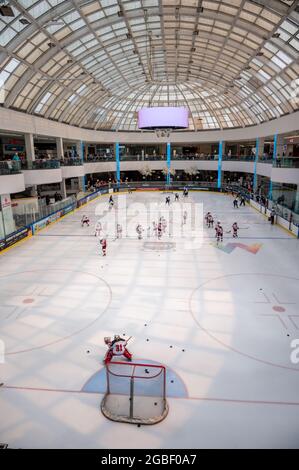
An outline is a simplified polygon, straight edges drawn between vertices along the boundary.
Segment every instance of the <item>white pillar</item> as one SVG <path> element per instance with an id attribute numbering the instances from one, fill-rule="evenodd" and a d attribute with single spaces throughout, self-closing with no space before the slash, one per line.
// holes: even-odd
<path id="1" fill-rule="evenodd" d="M 277 143 L 276 156 L 282 157 L 284 144 L 284 136 L 282 135 L 278 135 L 277 138 Z"/>
<path id="2" fill-rule="evenodd" d="M 64 158 L 64 152 L 63 143 L 63 139 L 61 137 L 57 137 L 59 138 L 56 138 L 57 157 L 59 159 Z"/>
<path id="3" fill-rule="evenodd" d="M 31 162 L 35 160 L 34 140 L 33 135 L 34 134 L 29 133 L 28 135 L 27 132 L 24 136 L 25 138 L 25 142 L 26 158 L 27 162 Z"/>
<path id="4" fill-rule="evenodd" d="M 82 161 L 82 163 L 84 159 L 83 148 L 83 143 L 80 141 L 76 141 L 76 151 L 78 156 Z M 81 177 L 78 177 L 79 186 L 79 190 L 82 192 L 85 192 L 86 188 L 85 181 L 85 176 Z"/>
<path id="5" fill-rule="evenodd" d="M 25 143 L 26 159 L 28 166 L 29 169 L 31 166 L 30 164 L 35 161 L 35 157 L 34 142 L 33 134 L 30 133 L 26 134 L 28 133 L 24 134 L 25 139 Z M 31 192 L 31 197 L 36 197 L 37 195 L 37 185 L 32 185 Z"/>
<path id="6" fill-rule="evenodd" d="M 60 190 L 62 198 L 65 199 L 67 198 L 66 187 L 66 185 L 65 178 L 63 178 L 61 183 L 60 184 Z"/>
<path id="7" fill-rule="evenodd" d="M 78 159 L 79 157 L 82 161 L 83 159 L 83 155 L 81 141 L 76 141 L 76 152 L 78 156 Z"/>
<path id="8" fill-rule="evenodd" d="M 260 158 L 263 157 L 264 152 L 264 148 L 265 138 L 263 137 L 261 138 L 259 138 L 258 155 L 258 159 L 262 159 Z"/>

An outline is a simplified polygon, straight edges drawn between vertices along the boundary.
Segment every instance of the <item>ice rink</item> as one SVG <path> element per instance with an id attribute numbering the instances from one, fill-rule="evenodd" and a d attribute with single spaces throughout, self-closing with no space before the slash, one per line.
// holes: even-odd
<path id="1" fill-rule="evenodd" d="M 298 240 L 278 226 L 271 226 L 264 216 L 248 206 L 234 209 L 232 196 L 208 192 L 190 192 L 187 200 L 174 203 L 172 194 L 170 208 L 165 207 L 165 195 L 161 192 L 138 192 L 128 195 L 114 196 L 115 206 L 108 212 L 108 196 L 102 196 L 4 253 L 0 257 L 0 339 L 5 345 L 5 362 L 0 365 L 0 427 L 0 442 L 15 448 L 215 448 L 299 448 L 299 365 L 294 362 L 294 340 L 299 339 L 299 257 Z M 169 413 L 165 420 L 153 427 L 111 422 L 101 414 L 100 406 L 104 390 L 104 371 L 102 361 L 107 349 L 102 338 L 116 334 L 133 339 L 127 344 L 135 360 L 165 365 L 168 371 L 167 386 Z M 100 215 L 111 219 L 127 207 L 129 224 L 133 227 L 144 218 L 149 203 L 156 203 L 159 210 L 175 211 L 172 217 L 174 233 L 168 234 L 169 227 L 159 241 L 144 222 L 143 240 L 138 240 L 134 229 L 128 238 L 116 239 L 109 226 L 107 257 L 102 257 L 94 226 Z M 224 241 L 216 246 L 214 229 L 204 226 L 202 237 L 192 231 L 188 222 L 181 233 L 182 213 L 188 207 L 188 217 L 201 219 L 201 203 L 205 214 L 209 210 L 224 226 Z M 232 239 L 231 226 L 236 220 L 240 228 L 238 239 Z M 80 220 L 84 213 L 90 217 L 90 227 L 81 227 Z"/>

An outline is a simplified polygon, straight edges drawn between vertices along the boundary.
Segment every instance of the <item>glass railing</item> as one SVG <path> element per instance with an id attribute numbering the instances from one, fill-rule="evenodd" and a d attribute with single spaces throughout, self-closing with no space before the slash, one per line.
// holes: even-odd
<path id="1" fill-rule="evenodd" d="M 223 155 L 222 160 L 225 161 L 242 161 L 251 162 L 255 160 L 255 156 L 254 155 L 248 156 L 243 155 L 235 156 Z"/>
<path id="2" fill-rule="evenodd" d="M 145 156 L 139 155 L 131 155 L 125 154 L 127 155 L 121 155 L 120 158 L 121 161 L 155 161 L 166 160 L 166 157 L 163 155 L 143 155 Z"/>
<path id="3" fill-rule="evenodd" d="M 209 154 L 193 154 L 191 155 L 174 155 L 170 158 L 173 160 L 186 160 L 207 161 L 212 161 L 216 160 L 216 162 L 219 158 L 218 154 L 213 155 Z M 221 160 L 228 161 L 254 161 L 254 157 L 253 155 L 249 156 L 239 155 L 223 155 Z"/>
<path id="4" fill-rule="evenodd" d="M 63 166 L 82 166 L 84 162 L 79 158 L 65 158 L 60 160 L 60 165 Z"/>
<path id="5" fill-rule="evenodd" d="M 273 163 L 273 157 L 271 156 L 265 156 L 263 157 L 259 157 L 258 159 L 258 163 L 262 163 L 271 164 Z"/>
<path id="6" fill-rule="evenodd" d="M 21 228 L 29 225 L 47 216 L 65 208 L 73 204 L 75 204 L 76 200 L 75 196 L 72 196 L 57 202 L 46 204 L 46 198 L 42 198 L 38 200 L 38 203 L 32 202 L 32 204 L 24 204 L 22 207 L 19 203 L 17 208 L 12 207 L 14 220 L 17 228 Z"/>
<path id="7" fill-rule="evenodd" d="M 21 161 L 14 160 L 11 160 L 7 161 L 0 161 L 0 175 L 8 175 L 17 174 L 21 173 Z"/>
<path id="8" fill-rule="evenodd" d="M 285 158 L 277 159 L 273 161 L 273 166 L 276 168 L 299 168 L 299 156 L 298 158 L 294 157 L 295 158 Z"/>
<path id="9" fill-rule="evenodd" d="M 22 169 L 27 170 L 35 170 L 52 169 L 56 169 L 60 168 L 60 161 L 58 160 L 35 160 L 33 161 L 27 161 L 22 164 Z"/>
<path id="10" fill-rule="evenodd" d="M 85 158 L 84 162 L 88 163 L 91 162 L 100 162 L 115 161 L 115 157 L 112 155 L 89 155 Z"/>

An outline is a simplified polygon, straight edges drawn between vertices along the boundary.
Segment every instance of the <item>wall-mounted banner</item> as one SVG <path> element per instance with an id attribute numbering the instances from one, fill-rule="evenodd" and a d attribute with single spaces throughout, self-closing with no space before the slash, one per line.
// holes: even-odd
<path id="1" fill-rule="evenodd" d="M 0 240 L 0 251 L 4 250 L 5 249 L 32 234 L 30 228 L 26 227 L 25 227 L 11 234 L 5 238 Z"/>
<path id="2" fill-rule="evenodd" d="M 32 224 L 32 233 L 33 235 L 59 219 L 63 216 L 70 212 L 74 210 L 75 206 L 73 204 L 69 206 L 60 210 Z"/>

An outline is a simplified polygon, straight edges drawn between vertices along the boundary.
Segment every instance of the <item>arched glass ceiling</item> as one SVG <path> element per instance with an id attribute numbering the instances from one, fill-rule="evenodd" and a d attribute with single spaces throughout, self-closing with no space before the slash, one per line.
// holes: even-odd
<path id="1" fill-rule="evenodd" d="M 84 0 L 8 0 L 15 17 L 0 17 L 0 101 L 7 107 L 78 126 L 98 129 L 137 130 L 137 111 L 144 106 L 182 105 L 190 107 L 190 129 L 210 129 L 239 127 L 260 123 L 298 109 L 296 82 L 299 76 L 299 2 L 294 0 Z"/>

